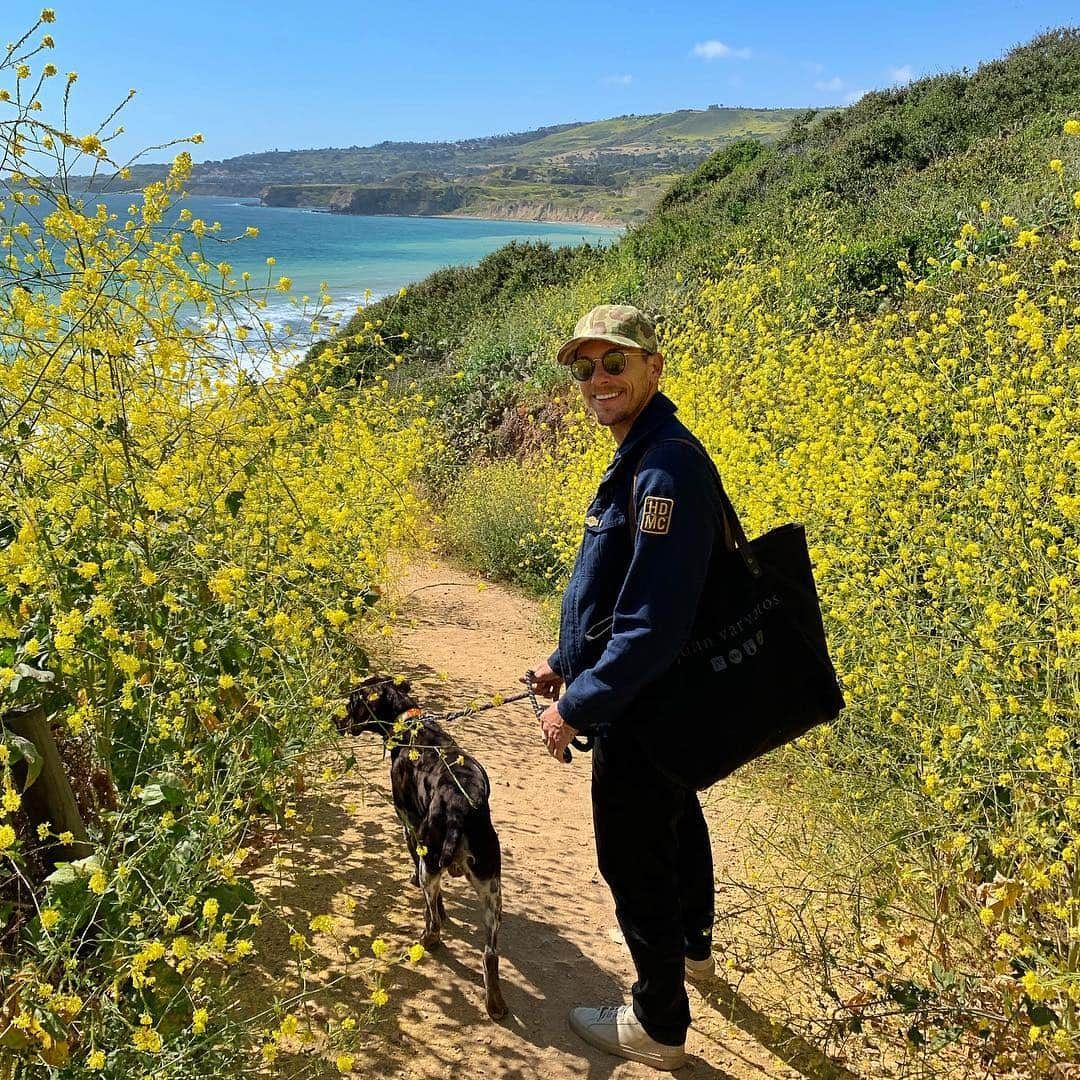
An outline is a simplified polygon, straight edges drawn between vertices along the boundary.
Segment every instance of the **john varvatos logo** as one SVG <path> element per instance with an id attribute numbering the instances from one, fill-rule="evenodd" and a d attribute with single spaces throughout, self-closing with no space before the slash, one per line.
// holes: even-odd
<path id="1" fill-rule="evenodd" d="M 684 647 L 679 657 L 681 661 L 712 653 L 718 654 L 710 658 L 715 670 L 720 671 L 730 664 L 740 663 L 745 657 L 754 655 L 763 645 L 763 632 L 760 625 L 765 615 L 779 607 L 782 602 L 780 595 L 775 592 L 759 601 L 744 615 L 733 622 L 721 627 L 714 627 L 708 635 L 691 641 Z M 719 659 L 726 659 L 723 665 L 716 664 Z M 731 655 L 738 652 L 737 659 Z"/>

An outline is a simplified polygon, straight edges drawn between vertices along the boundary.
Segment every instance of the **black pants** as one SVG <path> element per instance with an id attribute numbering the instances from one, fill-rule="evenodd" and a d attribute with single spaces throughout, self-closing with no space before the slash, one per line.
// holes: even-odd
<path id="1" fill-rule="evenodd" d="M 709 955 L 714 909 L 713 867 L 708 831 L 696 792 L 672 782 L 654 767 L 629 731 L 613 731 L 597 737 L 593 753 L 592 801 L 599 870 L 612 891 L 618 921 L 638 972 L 632 995 L 635 1014 L 653 1040 L 670 1045 L 682 1045 L 691 1020 L 684 982 L 684 957 L 701 959 Z"/>

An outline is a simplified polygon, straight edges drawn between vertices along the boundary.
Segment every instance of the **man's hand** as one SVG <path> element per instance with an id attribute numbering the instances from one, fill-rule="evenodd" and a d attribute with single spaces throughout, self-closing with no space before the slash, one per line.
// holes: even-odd
<path id="1" fill-rule="evenodd" d="M 558 760 L 562 761 L 565 750 L 577 734 L 577 730 L 570 725 L 566 724 L 558 710 L 557 704 L 553 703 L 544 710 L 539 719 L 544 739 L 550 753 Z"/>
<path id="2" fill-rule="evenodd" d="M 547 661 L 541 661 L 534 670 L 532 687 L 538 695 L 553 700 L 557 700 L 564 680 L 553 671 Z M 523 683 L 527 680 L 523 677 L 519 680 Z"/>

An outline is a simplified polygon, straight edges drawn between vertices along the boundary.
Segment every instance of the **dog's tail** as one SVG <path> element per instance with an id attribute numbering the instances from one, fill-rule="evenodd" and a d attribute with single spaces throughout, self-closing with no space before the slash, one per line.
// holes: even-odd
<path id="1" fill-rule="evenodd" d="M 448 806 L 445 824 L 445 832 L 439 860 L 439 869 L 447 868 L 453 861 L 465 831 L 466 820 L 471 809 L 465 800 L 455 800 Z"/>
<path id="2" fill-rule="evenodd" d="M 452 864 L 466 829 L 467 820 L 471 809 L 464 800 L 448 800 L 442 805 L 440 813 L 429 813 L 419 827 L 417 838 L 423 849 L 422 859 L 428 872 L 433 874 L 444 870 Z"/>

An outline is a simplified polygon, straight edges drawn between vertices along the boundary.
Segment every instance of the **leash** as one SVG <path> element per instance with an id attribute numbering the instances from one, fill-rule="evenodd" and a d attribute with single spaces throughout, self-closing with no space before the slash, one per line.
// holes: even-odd
<path id="1" fill-rule="evenodd" d="M 442 722 L 453 721 L 480 712 L 489 710 L 507 704 L 523 700 L 527 697 L 531 699 L 537 718 L 543 710 L 538 709 L 535 696 L 530 687 L 529 692 L 524 692 L 508 697 L 497 696 L 497 700 L 493 700 L 487 703 L 441 714 L 429 713 L 424 713 L 424 717 Z"/>
<path id="2" fill-rule="evenodd" d="M 440 714 L 424 713 L 423 718 L 443 722 L 448 722 L 460 719 L 473 714 L 485 711 L 528 698 L 536 718 L 542 715 L 544 708 L 539 702 L 533 689 L 534 671 L 530 669 L 524 673 L 526 691 L 507 697 L 499 696 L 488 703 Z M 576 736 L 571 744 L 580 751 L 587 752 L 591 750 L 593 741 L 591 736 L 580 737 Z M 563 761 L 569 763 L 574 759 L 568 746 L 563 753 Z"/>

